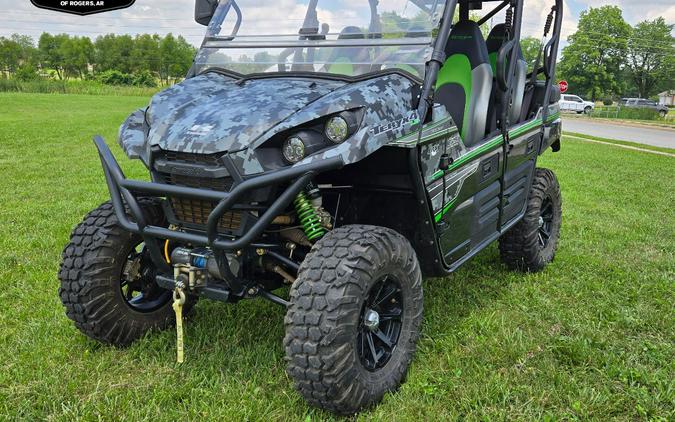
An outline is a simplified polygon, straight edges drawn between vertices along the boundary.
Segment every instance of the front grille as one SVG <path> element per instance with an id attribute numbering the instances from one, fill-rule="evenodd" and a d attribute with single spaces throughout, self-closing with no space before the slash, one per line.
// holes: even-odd
<path id="1" fill-rule="evenodd" d="M 177 174 L 166 174 L 164 177 L 166 183 L 173 185 L 180 186 L 203 189 L 208 189 L 218 191 L 229 191 L 232 186 L 232 179 L 228 177 L 220 178 L 213 178 L 181 175 Z"/>
<path id="2" fill-rule="evenodd" d="M 171 151 L 163 151 L 155 158 L 165 160 L 169 162 L 180 164 L 202 165 L 209 167 L 221 167 L 222 165 L 220 158 L 222 157 L 222 153 L 216 154 L 198 154 L 181 152 Z"/>
<path id="3" fill-rule="evenodd" d="M 208 217 L 216 204 L 209 201 L 181 198 L 171 198 L 171 202 L 175 216 L 180 221 L 191 225 L 202 226 L 206 226 Z M 218 224 L 219 231 L 236 231 L 241 228 L 242 216 L 241 212 L 225 212 Z"/>
<path id="4" fill-rule="evenodd" d="M 211 201 L 171 197 L 170 202 L 174 215 L 178 223 L 203 229 L 207 223 L 208 216 L 217 204 Z M 233 182 L 232 177 L 221 177 L 217 178 L 169 173 L 159 173 L 164 182 L 171 185 L 227 192 L 232 188 Z M 220 160 L 222 154 L 207 155 L 167 151 L 162 151 L 158 157 L 168 164 L 169 168 L 171 164 L 196 165 L 206 168 L 215 169 L 224 167 Z M 218 230 L 230 232 L 240 230 L 243 216 L 241 212 L 231 211 L 223 215 L 218 225 Z"/>

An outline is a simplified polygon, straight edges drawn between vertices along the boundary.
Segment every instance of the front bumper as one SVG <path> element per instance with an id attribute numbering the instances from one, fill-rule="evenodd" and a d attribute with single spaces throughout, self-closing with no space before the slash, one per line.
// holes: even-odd
<path id="1" fill-rule="evenodd" d="M 280 169 L 236 181 L 229 192 L 218 191 L 127 179 L 102 137 L 96 135 L 94 142 L 100 157 L 111 198 L 119 223 L 125 230 L 142 236 L 156 266 L 165 272 L 171 270 L 162 255 L 158 240 L 170 240 L 200 246 L 207 246 L 218 251 L 232 251 L 244 248 L 254 242 L 270 224 L 272 220 L 284 211 L 302 189 L 319 173 L 341 168 L 344 164 L 340 156 L 308 164 Z M 145 197 L 177 197 L 217 202 L 217 204 L 209 215 L 204 234 L 183 232 L 147 224 L 138 201 L 138 195 Z M 218 234 L 218 224 L 223 214 L 237 207 L 237 202 L 245 195 L 254 190 L 270 186 L 277 186 L 288 182 L 290 184 L 248 230 L 239 237 L 229 238 Z"/>

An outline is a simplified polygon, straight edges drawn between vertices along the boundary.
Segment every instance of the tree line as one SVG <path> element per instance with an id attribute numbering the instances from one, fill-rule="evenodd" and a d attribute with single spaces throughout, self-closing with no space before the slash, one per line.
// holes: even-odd
<path id="1" fill-rule="evenodd" d="M 588 9 L 581 13 L 577 31 L 568 38 L 568 44 L 563 50 L 557 73 L 558 78 L 569 82 L 571 92 L 594 100 L 615 99 L 626 96 L 652 97 L 660 92 L 675 88 L 675 39 L 671 34 L 674 27 L 662 18 L 643 21 L 632 27 L 623 19 L 621 9 L 615 5 Z M 189 69 L 196 51 L 182 36 L 141 34 L 136 36 L 111 34 L 100 36 L 93 41 L 87 37 L 43 33 L 36 43 L 30 36 L 15 34 L 7 38 L 0 36 L 0 72 L 3 76 L 26 80 L 42 77 L 52 77 L 60 80 L 73 79 L 97 79 L 105 83 L 151 86 L 158 80 L 166 84 L 183 77 Z M 264 70 L 274 60 L 266 53 L 258 53 L 255 58 L 238 57 L 239 66 L 251 66 L 254 71 Z M 530 37 L 521 40 L 522 49 L 527 62 L 532 64 L 541 46 L 538 39 Z M 399 22 L 393 17 L 386 16 L 397 27 L 409 27 L 411 22 Z M 224 55 L 223 62 L 234 61 Z"/>
<path id="2" fill-rule="evenodd" d="M 22 80 L 31 80 L 43 77 L 48 77 L 60 80 L 77 79 L 96 79 L 105 83 L 118 84 L 153 86 L 158 80 L 165 84 L 185 76 L 191 65 L 196 49 L 181 36 L 175 36 L 170 33 L 165 36 L 141 34 L 135 36 L 111 34 L 100 36 L 93 40 L 85 36 L 42 33 L 37 42 L 30 36 L 14 34 L 9 37 L 0 37 L 0 71 L 4 77 L 12 77 Z"/>
<path id="3" fill-rule="evenodd" d="M 563 50 L 557 73 L 558 78 L 568 80 L 570 92 L 587 97 L 593 101 L 615 99 L 622 97 L 633 97 L 650 98 L 661 92 L 675 88 L 675 39 L 671 34 L 675 25 L 669 24 L 661 17 L 651 20 L 645 20 L 632 27 L 623 19 L 621 9 L 616 6 L 604 6 L 596 8 L 591 8 L 581 13 L 577 31 L 568 38 L 569 43 Z"/>

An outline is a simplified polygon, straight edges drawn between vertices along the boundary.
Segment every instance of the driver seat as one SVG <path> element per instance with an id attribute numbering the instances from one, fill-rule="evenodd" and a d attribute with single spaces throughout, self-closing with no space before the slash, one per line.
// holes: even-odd
<path id="1" fill-rule="evenodd" d="M 457 23 L 454 27 L 446 44 L 445 51 L 446 59 L 439 72 L 436 84 L 435 102 L 444 105 L 452 117 L 458 128 L 465 146 L 470 147 L 474 146 L 484 137 L 488 114 L 488 110 L 491 94 L 493 75 L 488 56 L 486 44 L 479 27 L 477 23 L 469 20 L 465 20 Z"/>

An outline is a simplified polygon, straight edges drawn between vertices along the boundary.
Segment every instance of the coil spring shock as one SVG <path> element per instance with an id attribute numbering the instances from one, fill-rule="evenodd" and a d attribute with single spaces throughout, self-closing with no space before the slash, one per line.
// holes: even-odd
<path id="1" fill-rule="evenodd" d="M 321 224 L 321 221 L 306 194 L 303 190 L 296 197 L 294 204 L 298 218 L 302 226 L 307 237 L 311 241 L 316 240 L 324 235 L 325 231 Z"/>
<path id="2" fill-rule="evenodd" d="M 513 8 L 509 7 L 506 12 L 505 25 L 505 30 L 508 36 L 509 35 L 510 35 L 513 23 Z"/>

